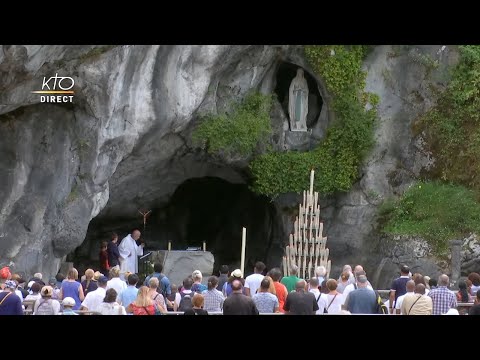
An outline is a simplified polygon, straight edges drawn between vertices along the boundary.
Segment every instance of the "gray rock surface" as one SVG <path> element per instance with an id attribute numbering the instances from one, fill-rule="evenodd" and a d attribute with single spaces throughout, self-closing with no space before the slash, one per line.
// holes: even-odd
<path id="1" fill-rule="evenodd" d="M 153 263 L 158 261 L 164 265 L 164 273 L 170 280 L 171 284 L 175 284 L 180 287 L 184 279 L 191 275 L 194 270 L 201 270 L 204 280 L 213 274 L 214 258 L 212 253 L 208 251 L 153 251 L 150 259 Z"/>
<path id="2" fill-rule="evenodd" d="M 375 285 L 380 288 L 387 288 L 399 269 L 388 265 L 391 260 L 391 253 L 385 249 L 371 253 L 375 243 L 381 240 L 375 229 L 377 207 L 384 199 L 403 193 L 421 173 L 422 169 L 428 168 L 434 160 L 430 154 L 423 149 L 421 136 L 415 137 L 412 130 L 412 126 L 417 117 L 435 104 L 434 90 L 444 89 L 448 79 L 448 68 L 457 62 L 458 54 L 455 46 L 448 46 L 441 52 L 442 46 L 427 45 L 417 46 L 396 46 L 386 45 L 375 47 L 364 63 L 364 68 L 368 73 L 366 81 L 366 90 L 378 94 L 380 98 L 378 113 L 379 117 L 375 134 L 376 144 L 361 171 L 361 179 L 349 193 L 337 196 L 331 211 L 332 215 L 325 219 L 325 234 L 329 239 L 327 245 L 330 249 L 332 260 L 332 272 L 336 277 L 340 273 L 342 266 L 349 263 L 362 263 L 371 276 L 376 273 L 379 265 L 383 264 L 382 276 L 376 276 Z M 406 247 L 404 261 L 411 261 L 410 266 L 421 266 L 426 275 L 434 276 L 438 270 L 438 258 L 417 258 L 410 249 Z M 430 66 L 435 60 L 439 65 Z"/>
<path id="3" fill-rule="evenodd" d="M 89 227 L 96 221 L 112 224 L 105 231 L 113 231 L 120 227 L 138 226 L 138 210 L 166 205 L 179 185 L 189 178 L 209 176 L 221 178 L 235 184 L 245 184 L 249 180 L 245 170 L 249 158 L 209 157 L 191 144 L 190 133 L 201 115 L 226 110 L 253 88 L 271 94 L 275 86 L 276 68 L 284 61 L 299 65 L 312 74 L 299 46 L 191 46 L 187 45 L 67 46 L 12 45 L 0 47 L 0 215 L 0 264 L 13 262 L 12 270 L 29 274 L 40 270 L 47 277 L 54 275 L 67 255 L 84 242 Z M 422 136 L 414 137 L 411 126 L 416 118 L 435 103 L 434 91 L 444 88 L 448 80 L 447 69 L 459 58 L 454 46 L 376 46 L 363 65 L 367 71 L 366 90 L 380 95 L 379 116 L 375 146 L 361 171 L 360 179 L 348 193 L 321 199 L 322 213 L 332 261 L 332 276 L 337 277 L 343 264 L 362 263 L 379 288 L 387 287 L 395 276 L 399 262 L 406 262 L 431 276 L 444 268 L 439 260 L 425 254 L 420 256 L 422 246 L 378 246 L 380 239 L 374 228 L 377 207 L 385 198 L 402 193 L 424 169 L 429 167 L 435 159 L 423 148 Z M 319 143 L 334 116 L 328 106 L 330 98 L 322 79 L 315 76 L 323 102 L 319 118 L 309 135 L 288 134 L 288 121 L 277 102 L 272 112 L 273 144 L 276 149 L 304 149 Z M 287 194 L 274 201 L 276 213 L 281 219 L 268 234 L 275 245 L 269 255 L 271 267 L 282 257 L 280 243 L 287 240 L 293 224 L 299 196 Z M 38 95 L 30 92 L 40 88 L 44 76 L 56 74 L 75 78 L 75 96 L 73 105 L 40 103 Z M 104 232 L 94 232 L 80 250 L 95 260 L 98 255 L 98 244 Z M 464 255 L 464 271 L 478 268 L 476 257 L 467 251 Z"/>
<path id="4" fill-rule="evenodd" d="M 190 177 L 217 176 L 233 182 L 246 182 L 231 159 L 224 159 L 223 165 L 211 161 L 194 150 L 188 140 L 191 128 L 199 115 L 223 110 L 251 89 L 259 89 L 270 94 L 274 81 L 274 69 L 280 58 L 287 59 L 299 49 L 283 46 L 171 46 L 50 46 L 16 45 L 1 47 L 0 80 L 0 168 L 4 176 L 0 177 L 0 258 L 2 263 L 15 262 L 14 270 L 30 274 L 39 270 L 46 276 L 54 275 L 67 254 L 83 243 L 91 219 L 101 212 L 103 217 L 130 218 L 141 208 L 166 202 L 178 185 Z M 56 74 L 75 78 L 75 96 L 73 106 L 41 103 L 39 95 L 30 93 L 40 88 L 44 77 Z"/>

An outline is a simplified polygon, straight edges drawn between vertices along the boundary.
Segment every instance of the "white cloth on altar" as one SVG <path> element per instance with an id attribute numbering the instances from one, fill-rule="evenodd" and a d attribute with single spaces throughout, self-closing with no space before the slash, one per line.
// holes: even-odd
<path id="1" fill-rule="evenodd" d="M 138 272 L 138 256 L 143 256 L 143 247 L 138 245 L 135 240 L 131 237 L 131 233 L 124 238 L 122 240 L 118 248 L 120 256 L 120 273 L 123 274 L 128 271 L 137 274 Z"/>

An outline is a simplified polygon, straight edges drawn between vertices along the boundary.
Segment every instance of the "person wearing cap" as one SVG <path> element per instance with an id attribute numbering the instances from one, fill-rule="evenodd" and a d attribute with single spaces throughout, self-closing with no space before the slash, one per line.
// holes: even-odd
<path id="1" fill-rule="evenodd" d="M 202 274 L 200 270 L 194 270 L 192 274 L 192 278 L 194 282 L 192 286 L 191 290 L 197 293 L 202 293 L 202 292 L 207 290 L 208 289 L 206 285 L 202 284 L 203 275 Z"/>
<path id="2" fill-rule="evenodd" d="M 71 297 L 65 297 L 62 302 L 63 308 L 63 312 L 58 315 L 78 315 L 73 309 L 76 303 L 74 299 Z"/>
<path id="3" fill-rule="evenodd" d="M 242 294 L 246 294 L 245 288 L 243 286 L 245 282 L 242 272 L 240 269 L 235 269 L 231 274 L 228 280 L 224 285 L 222 291 L 223 295 L 226 297 L 230 296 L 232 293 L 232 285 L 231 285 L 234 280 L 240 280 L 242 284 Z"/>
<path id="4" fill-rule="evenodd" d="M 359 275 L 356 277 L 357 283 L 357 289 L 353 291 L 348 294 L 342 309 L 350 311 L 353 314 L 376 314 L 377 298 L 375 292 L 367 289 L 368 280 L 365 275 Z"/>
<path id="5" fill-rule="evenodd" d="M 16 282 L 11 280 L 6 280 L 4 284 L 4 291 L 0 292 L 0 315 L 23 315 L 22 300 L 15 294 L 15 290 L 17 286 Z"/>
<path id="6" fill-rule="evenodd" d="M 80 310 L 84 310 L 96 312 L 104 300 L 106 294 L 106 290 L 108 279 L 106 276 L 100 276 L 98 280 L 98 288 L 95 290 L 87 294 L 83 302 L 82 302 Z"/>
<path id="7" fill-rule="evenodd" d="M 411 279 L 409 266 L 402 265 L 400 269 L 400 274 L 401 276 L 393 281 L 390 291 L 389 302 L 389 309 L 392 315 L 396 307 L 396 303 L 399 296 L 405 295 L 407 291 L 406 286 L 407 282 Z"/>
<path id="8" fill-rule="evenodd" d="M 42 288 L 40 292 L 41 298 L 36 301 L 34 305 L 33 315 L 57 315 L 60 311 L 60 304 L 58 300 L 52 299 L 53 289 L 52 287 L 47 285 Z"/>
<path id="9" fill-rule="evenodd" d="M 0 269 L 0 288 L 2 291 L 5 287 L 5 283 L 7 280 L 11 280 L 12 275 L 8 267 L 2 267 L 4 268 Z"/>

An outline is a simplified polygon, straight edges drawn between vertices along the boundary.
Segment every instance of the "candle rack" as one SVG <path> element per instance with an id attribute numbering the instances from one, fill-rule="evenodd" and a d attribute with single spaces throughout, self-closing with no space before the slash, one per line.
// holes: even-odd
<path id="1" fill-rule="evenodd" d="M 303 190 L 303 201 L 299 206 L 299 213 L 295 221 L 293 234 L 289 234 L 289 242 L 285 249 L 285 255 L 283 258 L 283 268 L 284 276 L 290 276 L 292 265 L 297 265 L 299 270 L 297 276 L 304 279 L 308 279 L 315 276 L 315 268 L 323 265 L 326 269 L 326 278 L 328 279 L 331 267 L 331 260 L 328 259 L 329 255 L 329 250 L 326 246 L 327 237 L 323 237 L 323 222 L 320 221 L 320 208 L 318 196 L 318 192 L 313 192 L 314 174 L 314 170 L 312 170 L 310 180 L 310 190 Z"/>

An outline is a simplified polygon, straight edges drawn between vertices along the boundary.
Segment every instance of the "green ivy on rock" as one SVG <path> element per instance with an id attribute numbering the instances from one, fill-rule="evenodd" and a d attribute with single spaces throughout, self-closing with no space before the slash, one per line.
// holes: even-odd
<path id="1" fill-rule="evenodd" d="M 205 116 L 192 134 L 192 139 L 195 145 L 203 147 L 208 153 L 213 154 L 222 152 L 228 155 L 241 155 L 247 157 L 252 156 L 259 143 L 268 141 L 272 132 L 270 116 L 269 114 L 272 103 L 272 97 L 255 92 L 248 94 L 242 102 L 238 104 L 234 104 L 230 113 Z"/>
<path id="2" fill-rule="evenodd" d="M 480 190 L 480 46 L 476 45 L 459 46 L 460 56 L 459 62 L 452 72 L 450 83 L 438 100 L 438 105 L 421 117 L 415 125 L 416 133 L 422 133 L 427 143 L 427 148 L 433 153 L 436 160 L 434 171 L 430 172 L 430 177 L 459 183 Z"/>
<path id="3" fill-rule="evenodd" d="M 475 192 L 462 186 L 433 181 L 434 182 L 420 182 L 410 187 L 399 200 L 386 200 L 379 209 L 379 222 L 381 232 L 394 235 L 407 235 L 418 236 L 426 240 L 431 245 L 435 255 L 445 255 L 448 249 L 448 240 L 461 239 L 471 233 L 480 231 L 480 205 Z"/>

